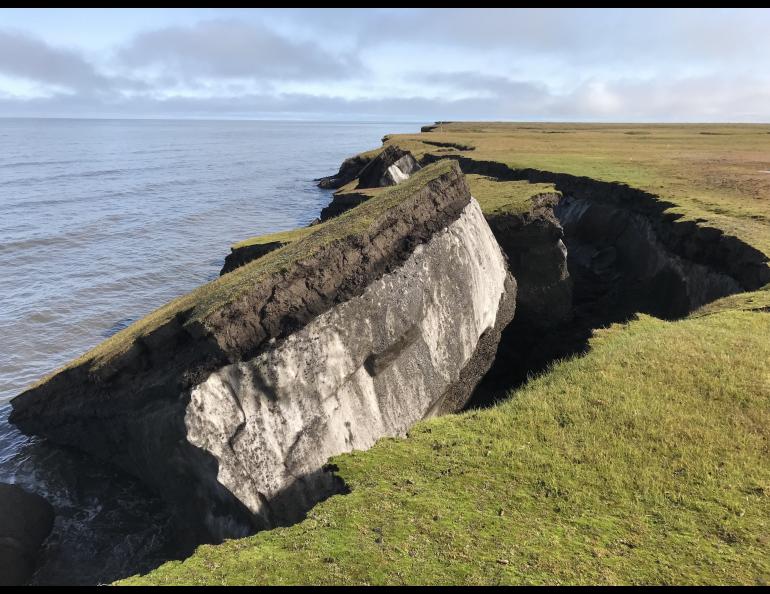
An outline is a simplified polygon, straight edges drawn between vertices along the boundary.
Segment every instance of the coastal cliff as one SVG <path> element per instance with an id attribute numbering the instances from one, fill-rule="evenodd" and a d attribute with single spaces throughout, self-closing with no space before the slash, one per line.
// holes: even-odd
<path id="1" fill-rule="evenodd" d="M 494 363 L 462 415 L 446 415 L 417 423 L 403 440 L 381 440 L 370 449 L 332 457 L 330 470 L 350 491 L 317 504 L 302 523 L 214 546 L 202 546 L 186 561 L 168 563 L 146 576 L 124 580 L 129 584 L 362 584 L 765 583 L 770 572 L 766 550 L 767 504 L 768 383 L 765 372 L 770 351 L 770 277 L 766 198 L 770 182 L 748 175 L 768 127 L 618 126 L 446 122 L 424 127 L 422 135 L 389 135 L 383 142 L 410 151 L 422 167 L 448 156 L 458 161 L 517 281 L 516 316 L 497 343 Z M 377 200 L 377 192 L 358 188 L 354 178 L 337 191 L 330 216 L 343 217 Z M 742 190 L 737 202 L 724 181 Z"/>
<path id="2" fill-rule="evenodd" d="M 766 521 L 762 501 L 768 423 L 756 422 L 768 409 L 765 376 L 770 284 L 764 219 L 750 218 L 753 226 L 721 227 L 670 210 L 674 203 L 625 183 L 561 172 L 543 157 L 543 168 L 515 167 L 499 151 L 520 136 L 555 132 L 529 128 L 487 143 L 496 126 L 465 134 L 448 134 L 457 126 L 445 122 L 417 137 L 385 137 L 385 147 L 347 160 L 337 175 L 319 184 L 338 188 L 319 225 L 248 239 L 234 246 L 221 278 L 166 306 L 41 382 L 15 400 L 13 420 L 24 429 L 102 457 L 135 474 L 170 501 L 199 542 L 260 532 L 244 539 L 198 548 L 189 561 L 169 563 L 133 583 L 404 583 L 535 581 L 561 567 L 561 580 L 608 579 L 607 550 L 630 562 L 627 578 L 676 582 L 682 566 L 703 572 L 705 557 L 718 577 L 742 569 L 742 581 L 756 582 L 766 574 L 762 543 Z M 671 524 L 699 527 L 685 548 Z M 683 500 L 716 502 L 715 508 L 681 506 Z M 733 525 L 725 521 L 724 509 L 738 509 Z M 582 538 L 590 545 L 576 556 L 574 544 Z M 557 551 L 535 572 L 530 564 Z"/>
<path id="3" fill-rule="evenodd" d="M 456 163 L 433 164 L 353 211 L 311 228 L 307 236 L 232 271 L 141 320 L 14 399 L 11 420 L 25 432 L 38 434 L 113 462 L 143 480 L 170 501 L 200 539 L 215 540 L 297 520 L 315 502 L 342 487 L 322 468 L 328 456 L 370 446 L 379 436 L 400 435 L 421 418 L 461 408 L 492 361 L 500 333 L 513 317 L 516 288 L 502 255 Z"/>

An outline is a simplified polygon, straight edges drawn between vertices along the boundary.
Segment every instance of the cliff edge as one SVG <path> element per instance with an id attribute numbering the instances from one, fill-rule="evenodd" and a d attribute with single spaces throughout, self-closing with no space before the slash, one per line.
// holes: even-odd
<path id="1" fill-rule="evenodd" d="M 456 163 L 442 162 L 430 166 L 339 217 L 311 228 L 304 237 L 241 267 L 175 301 L 119 333 L 14 399 L 11 419 L 19 428 L 111 461 L 143 480 L 170 501 L 200 539 L 216 540 L 298 520 L 313 503 L 342 488 L 322 467 L 330 456 L 371 446 L 379 437 L 401 435 L 417 420 L 462 406 L 492 361 L 501 330 L 514 316 L 515 282 L 508 272 L 505 260 Z"/>

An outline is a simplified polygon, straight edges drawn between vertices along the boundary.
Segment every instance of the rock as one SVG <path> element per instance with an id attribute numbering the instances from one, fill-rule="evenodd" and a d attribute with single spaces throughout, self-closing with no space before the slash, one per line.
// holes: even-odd
<path id="1" fill-rule="evenodd" d="M 278 252 L 271 252 L 250 266 L 239 268 L 118 334 L 92 353 L 14 399 L 11 420 L 27 433 L 36 433 L 105 458 L 142 479 L 169 500 L 189 526 L 200 530 L 200 539 L 216 540 L 295 521 L 313 504 L 341 487 L 324 468 L 329 456 L 370 446 L 381 436 L 403 435 L 417 419 L 461 408 L 493 359 L 499 334 L 513 316 L 516 288 L 502 253 L 455 163 L 441 162 L 419 172 L 396 189 L 386 190 L 345 217 L 333 219 Z"/>
<path id="2" fill-rule="evenodd" d="M 15 485 L 0 483 L 0 586 L 24 585 L 29 579 L 35 568 L 37 555 L 41 545 L 52 529 L 54 516 L 53 508 L 44 498 L 26 491 Z"/>
<path id="3" fill-rule="evenodd" d="M 412 155 L 396 146 L 388 146 L 362 169 L 358 175 L 358 182 L 354 189 L 344 188 L 334 193 L 332 200 L 320 213 L 320 220 L 325 221 L 335 217 L 369 200 L 372 195 L 365 190 L 396 185 L 406 179 L 421 168 Z"/>
<path id="4" fill-rule="evenodd" d="M 374 188 L 395 185 L 407 179 L 415 172 L 419 170 L 420 166 L 411 154 L 411 153 L 391 144 L 365 166 L 358 174 L 358 188 Z"/>
<path id="5" fill-rule="evenodd" d="M 345 159 L 341 165 L 338 172 L 335 175 L 317 179 L 318 186 L 325 189 L 336 189 L 341 187 L 348 183 L 357 177 L 359 173 L 374 157 L 374 153 L 364 153 Z"/>
<path id="6" fill-rule="evenodd" d="M 488 221 L 494 234 L 508 258 L 511 271 L 517 282 L 517 318 L 527 319 L 529 326 L 547 328 L 557 326 L 569 320 L 572 314 L 572 285 L 567 264 L 567 250 L 563 241 L 564 232 L 553 211 L 561 197 L 558 193 L 548 193 L 534 196 L 532 209 L 526 214 L 501 213 L 488 216 Z"/>
<path id="7" fill-rule="evenodd" d="M 335 217 L 367 201 L 371 196 L 361 192 L 349 191 L 351 192 L 338 192 L 334 194 L 332 199 L 328 205 L 321 210 L 320 217 L 320 221 L 325 221 Z"/>
<path id="8" fill-rule="evenodd" d="M 231 248 L 231 253 L 226 256 L 225 261 L 220 273 L 222 275 L 232 271 L 242 266 L 267 254 L 268 253 L 285 245 L 283 242 L 277 241 Z"/>
<path id="9" fill-rule="evenodd" d="M 507 266 L 476 202 L 472 200 L 454 223 L 436 233 L 396 270 L 371 283 L 362 294 L 335 307 L 251 360 L 222 367 L 193 388 L 185 417 L 188 441 L 217 459 L 218 480 L 267 526 L 292 521 L 321 495 L 329 495 L 338 488 L 331 475 L 319 471 L 330 456 L 354 449 L 367 449 L 382 435 L 403 435 L 413 423 L 444 408 L 444 398 L 460 378 L 460 372 L 471 360 L 482 335 L 495 327 L 500 303 L 506 294 Z M 476 383 L 472 383 L 450 408 L 462 406 Z"/>

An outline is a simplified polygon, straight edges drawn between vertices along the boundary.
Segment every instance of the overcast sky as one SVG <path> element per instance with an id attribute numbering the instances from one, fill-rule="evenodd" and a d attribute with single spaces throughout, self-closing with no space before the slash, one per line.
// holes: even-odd
<path id="1" fill-rule="evenodd" d="M 397 9 L 377 10 L 149 9 L 0 9 L 0 116 L 123 117 L 175 117 L 425 121 L 463 119 L 589 121 L 770 121 L 770 10 L 524 9 L 453 10 Z"/>

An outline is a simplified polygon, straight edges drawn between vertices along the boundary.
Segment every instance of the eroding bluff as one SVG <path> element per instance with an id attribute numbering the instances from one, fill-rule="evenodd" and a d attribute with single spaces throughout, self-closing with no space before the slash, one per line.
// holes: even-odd
<path id="1" fill-rule="evenodd" d="M 483 334 L 495 326 L 500 303 L 506 292 L 506 264 L 477 204 L 473 199 L 454 223 L 436 233 L 427 244 L 417 246 L 409 259 L 399 268 L 370 284 L 363 294 L 333 308 L 257 357 L 221 368 L 193 388 L 185 419 L 188 440 L 218 459 L 218 481 L 267 524 L 291 518 L 298 510 L 297 497 L 309 501 L 334 490 L 332 475 L 318 471 L 331 455 L 354 449 L 367 449 L 382 435 L 401 435 L 416 421 L 464 403 L 444 400 L 460 377 L 460 370 L 470 361 Z"/>
<path id="2" fill-rule="evenodd" d="M 323 467 L 330 456 L 371 446 L 379 437 L 403 435 L 416 420 L 461 408 L 493 361 L 501 331 L 513 318 L 517 287 L 500 249 L 456 164 L 440 161 L 347 213 L 317 226 L 306 237 L 235 270 L 147 317 L 13 400 L 12 421 L 28 433 L 36 433 L 109 460 L 138 476 L 164 496 L 202 539 L 214 540 L 299 520 L 311 505 L 341 488 Z"/>

